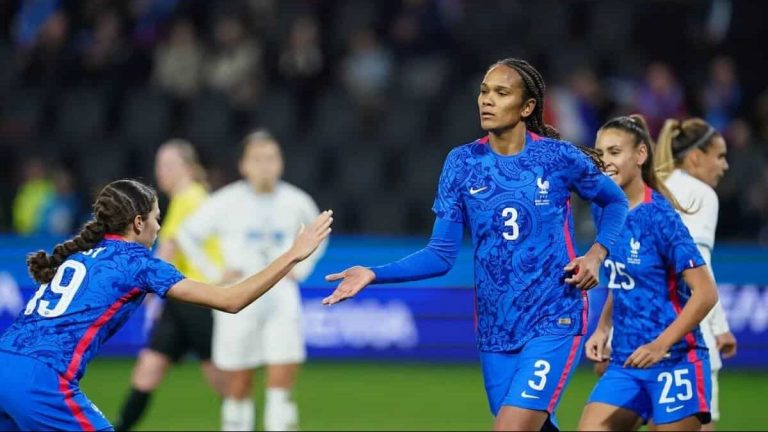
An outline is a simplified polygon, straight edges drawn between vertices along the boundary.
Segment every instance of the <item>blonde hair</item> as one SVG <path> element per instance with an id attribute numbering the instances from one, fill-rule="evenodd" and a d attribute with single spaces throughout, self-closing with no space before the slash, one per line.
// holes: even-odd
<path id="1" fill-rule="evenodd" d="M 675 119 L 667 119 L 664 124 L 657 140 L 657 149 L 655 157 L 655 165 L 660 178 L 665 181 L 674 170 L 681 165 L 686 155 L 696 148 L 705 151 L 711 145 L 713 138 L 721 136 L 711 125 L 701 118 L 691 118 L 683 121 Z"/>
<path id="2" fill-rule="evenodd" d="M 172 139 L 163 144 L 161 147 L 167 147 L 176 149 L 185 165 L 189 168 L 192 174 L 192 179 L 196 182 L 202 185 L 205 189 L 209 189 L 209 185 L 207 181 L 207 174 L 199 160 L 198 154 L 192 144 L 186 140 L 175 138 L 177 139 Z"/>

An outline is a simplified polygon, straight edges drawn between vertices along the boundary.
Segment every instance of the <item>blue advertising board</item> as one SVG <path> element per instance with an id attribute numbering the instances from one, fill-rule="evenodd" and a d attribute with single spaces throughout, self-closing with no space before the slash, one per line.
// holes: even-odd
<path id="1" fill-rule="evenodd" d="M 369 287 L 356 298 L 331 307 L 323 306 L 320 302 L 334 287 L 323 280 L 323 275 L 341 270 L 352 264 L 373 265 L 401 257 L 422 247 L 424 240 L 408 238 L 336 237 L 313 273 L 302 286 L 305 335 L 310 358 L 357 359 L 397 359 L 439 361 L 461 361 L 477 359 L 474 336 L 474 293 L 472 277 L 471 247 L 467 245 L 462 251 L 455 267 L 444 277 L 398 285 Z M 719 244 L 715 254 L 714 268 L 717 275 L 721 298 L 732 329 L 739 342 L 739 353 L 735 358 L 726 361 L 726 365 L 757 367 L 768 367 L 768 249 Z M 26 253 L 42 248 L 50 250 L 52 239 L 28 239 L 6 237 L 0 239 L 0 330 L 8 326 L 37 288 L 27 275 L 24 260 Z M 102 355 L 134 355 L 145 343 L 150 324 L 145 321 L 142 308 L 103 348 Z M 590 329 L 594 328 L 607 289 L 596 288 L 590 292 Z"/>

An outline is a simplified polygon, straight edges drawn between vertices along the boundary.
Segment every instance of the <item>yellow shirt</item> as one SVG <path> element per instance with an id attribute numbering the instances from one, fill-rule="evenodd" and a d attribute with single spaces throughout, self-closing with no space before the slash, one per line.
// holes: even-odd
<path id="1" fill-rule="evenodd" d="M 180 227 L 186 218 L 190 216 L 208 198 L 208 192 L 200 183 L 192 183 L 187 189 L 173 197 L 169 204 L 166 215 L 163 219 L 163 225 L 159 235 L 159 241 L 174 240 Z M 171 262 L 183 275 L 193 280 L 206 281 L 203 274 L 177 246 L 175 258 Z M 204 250 L 211 262 L 221 268 L 223 261 L 218 241 L 215 237 L 207 238 L 204 244 Z"/>

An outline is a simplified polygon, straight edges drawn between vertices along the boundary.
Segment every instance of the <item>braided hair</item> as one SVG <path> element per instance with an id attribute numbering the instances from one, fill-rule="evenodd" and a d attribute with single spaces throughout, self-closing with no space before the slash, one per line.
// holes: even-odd
<path id="1" fill-rule="evenodd" d="M 492 65 L 489 69 L 501 65 L 508 67 L 514 70 L 521 76 L 524 86 L 523 98 L 526 100 L 531 99 L 535 99 L 535 105 L 532 113 L 523 119 L 527 129 L 539 135 L 556 139 L 560 139 L 560 135 L 557 129 L 550 125 L 545 123 L 543 119 L 544 105 L 544 98 L 546 87 L 544 80 L 540 72 L 525 60 L 513 58 L 507 58 L 498 61 Z M 572 144 L 585 154 L 602 170 L 604 170 L 604 164 L 595 150 L 590 148 L 585 147 Z"/>
<path id="2" fill-rule="evenodd" d="M 647 147 L 648 156 L 643 164 L 641 168 L 641 175 L 644 183 L 656 191 L 662 194 L 673 206 L 676 210 L 688 214 L 692 213 L 687 209 L 683 208 L 659 176 L 655 167 L 654 152 L 654 144 L 652 140 L 646 120 L 642 115 L 638 114 L 630 114 L 632 115 L 616 117 L 609 120 L 600 128 L 600 131 L 613 129 L 622 131 L 633 136 L 635 146 L 643 144 Z"/>
<path id="3" fill-rule="evenodd" d="M 115 181 L 104 187 L 99 193 L 93 205 L 93 219 L 86 223 L 78 234 L 73 238 L 55 246 L 51 255 L 42 250 L 30 254 L 27 258 L 27 266 L 31 277 L 39 283 L 49 283 L 53 278 L 59 266 L 70 256 L 78 252 L 86 251 L 94 247 L 109 233 L 122 233 L 126 231 L 138 214 L 145 219 L 151 211 L 157 198 L 157 194 L 152 188 L 137 181 L 124 179 Z"/>

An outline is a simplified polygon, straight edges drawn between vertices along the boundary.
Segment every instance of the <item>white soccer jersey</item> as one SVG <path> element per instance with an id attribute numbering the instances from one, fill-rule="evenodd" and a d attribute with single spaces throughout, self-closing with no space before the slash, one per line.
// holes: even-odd
<path id="1" fill-rule="evenodd" d="M 710 186 L 680 169 L 675 169 L 665 183 L 683 208 L 689 210 L 691 214 L 679 213 L 699 249 L 712 275 L 711 256 L 715 241 L 715 233 L 718 219 L 719 201 L 716 193 Z M 715 336 L 730 331 L 721 303 L 719 301 L 701 323 L 701 329 L 709 350 L 711 365 L 712 370 L 720 370 L 722 363 L 716 345 Z"/>
<path id="2" fill-rule="evenodd" d="M 202 240 L 216 234 L 220 244 L 225 269 L 239 271 L 245 277 L 261 270 L 280 255 L 289 249 L 302 224 L 310 225 L 319 213 L 317 206 L 309 195 L 295 186 L 281 181 L 272 193 L 258 193 L 245 181 L 237 181 L 214 193 L 183 223 L 176 239 L 182 248 L 211 281 L 221 280 L 221 271 L 209 261 L 202 248 Z M 325 241 L 314 254 L 294 267 L 293 271 L 260 299 L 234 315 L 214 311 L 213 362 L 223 370 L 238 370 L 249 369 L 266 364 L 301 363 L 306 357 L 301 320 L 301 302 L 297 282 L 306 279 L 327 246 Z"/>

